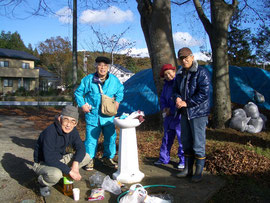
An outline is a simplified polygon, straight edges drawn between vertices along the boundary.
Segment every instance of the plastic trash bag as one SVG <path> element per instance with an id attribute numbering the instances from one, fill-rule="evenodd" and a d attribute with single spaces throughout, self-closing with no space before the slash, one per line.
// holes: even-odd
<path id="1" fill-rule="evenodd" d="M 107 175 L 104 179 L 102 185 L 101 184 L 102 189 L 103 189 L 116 195 L 119 195 L 122 191 L 121 192 L 121 187 L 118 183 L 118 181 L 114 180 L 113 180 Z"/>
<path id="2" fill-rule="evenodd" d="M 231 126 L 229 127 L 240 131 L 243 132 L 246 130 L 247 126 L 247 124 L 251 118 L 252 117 L 249 117 L 235 116 L 231 118 L 229 126 Z"/>
<path id="3" fill-rule="evenodd" d="M 252 102 L 250 102 L 244 106 L 244 109 L 246 113 L 247 117 L 256 118 L 260 117 L 259 116 L 259 111 L 257 105 Z"/>
<path id="4" fill-rule="evenodd" d="M 94 186 L 96 185 L 97 187 L 101 187 L 102 184 L 104 179 L 104 175 L 103 177 L 99 172 L 96 172 L 96 173 L 89 177 L 90 186 Z"/>
<path id="5" fill-rule="evenodd" d="M 147 196 L 147 192 L 143 187 L 141 184 L 132 184 L 130 188 L 128 193 L 123 197 L 120 199 L 119 203 L 143 203 Z"/>
<path id="6" fill-rule="evenodd" d="M 260 117 L 256 118 L 249 119 L 251 120 L 248 123 L 248 128 L 246 130 L 247 132 L 252 133 L 257 133 L 261 132 L 262 129 L 264 124 L 263 119 Z M 254 127 L 251 127 L 252 126 Z"/>
<path id="7" fill-rule="evenodd" d="M 168 200 L 155 196 L 148 195 L 145 200 L 144 203 L 170 203 L 173 201 L 169 200 Z"/>
<path id="8" fill-rule="evenodd" d="M 237 116 L 246 117 L 247 117 L 246 113 L 243 109 L 239 108 L 237 110 L 236 108 L 233 112 L 233 117 Z"/>
<path id="9" fill-rule="evenodd" d="M 265 98 L 264 95 L 263 95 L 255 90 L 254 91 L 254 101 L 258 103 L 264 103 L 265 102 Z"/>

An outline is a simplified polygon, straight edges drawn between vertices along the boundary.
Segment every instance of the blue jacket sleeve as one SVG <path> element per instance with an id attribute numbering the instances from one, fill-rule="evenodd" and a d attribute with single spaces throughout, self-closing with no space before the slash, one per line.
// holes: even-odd
<path id="1" fill-rule="evenodd" d="M 161 94 L 160 99 L 160 106 L 161 112 L 164 108 L 169 107 L 169 104 L 167 104 L 166 99 L 166 88 L 164 84 Z"/>
<path id="2" fill-rule="evenodd" d="M 86 81 L 87 81 L 86 77 L 82 79 L 80 84 L 76 90 L 75 90 L 74 94 L 76 102 L 77 103 L 79 107 L 81 107 L 86 103 L 84 97 L 85 93 Z"/>

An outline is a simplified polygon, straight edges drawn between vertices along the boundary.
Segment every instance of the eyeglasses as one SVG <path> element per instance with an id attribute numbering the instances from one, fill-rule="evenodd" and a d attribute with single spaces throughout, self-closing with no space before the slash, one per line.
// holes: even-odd
<path id="1" fill-rule="evenodd" d="M 189 56 L 192 56 L 190 55 L 186 56 L 179 57 L 179 61 L 184 61 L 182 60 L 188 61 L 189 60 Z"/>
<path id="2" fill-rule="evenodd" d="M 73 126 L 75 126 L 77 123 L 75 119 L 69 120 L 68 118 L 64 117 L 62 117 L 62 123 L 65 125 L 69 124 Z"/>
<path id="3" fill-rule="evenodd" d="M 108 67 L 110 65 L 106 64 L 102 64 L 100 63 L 96 66 L 101 67 Z"/>

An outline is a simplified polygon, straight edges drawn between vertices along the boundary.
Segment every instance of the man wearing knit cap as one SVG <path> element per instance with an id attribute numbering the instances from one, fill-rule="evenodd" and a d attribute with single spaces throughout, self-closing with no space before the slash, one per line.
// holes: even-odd
<path id="1" fill-rule="evenodd" d="M 173 95 L 175 103 L 179 113 L 181 113 L 181 137 L 185 158 L 185 167 L 183 171 L 177 174 L 178 177 L 192 176 L 192 182 L 198 182 L 202 180 L 202 176 L 205 160 L 205 154 L 206 126 L 208 122 L 208 116 L 210 112 L 210 79 L 208 71 L 203 67 L 199 66 L 190 49 L 185 47 L 178 51 L 178 59 L 181 66 L 177 73 L 173 89 Z M 196 170 L 193 175 L 193 166 L 195 160 Z"/>
<path id="2" fill-rule="evenodd" d="M 54 123 L 47 127 L 40 135 L 37 141 L 34 151 L 34 164 L 33 169 L 38 176 L 38 181 L 40 185 L 40 192 L 42 196 L 46 196 L 50 195 L 50 188 L 48 187 L 55 185 L 63 176 L 63 174 L 68 175 L 73 179 L 77 181 L 81 179 L 81 176 L 79 172 L 79 168 L 86 165 L 90 162 L 90 158 L 88 154 L 86 154 L 85 148 L 83 143 L 76 128 L 78 122 L 79 116 L 78 110 L 76 107 L 67 105 L 62 111 L 60 115 L 55 117 Z M 70 146 L 74 148 L 75 154 L 66 152 L 66 148 Z"/>

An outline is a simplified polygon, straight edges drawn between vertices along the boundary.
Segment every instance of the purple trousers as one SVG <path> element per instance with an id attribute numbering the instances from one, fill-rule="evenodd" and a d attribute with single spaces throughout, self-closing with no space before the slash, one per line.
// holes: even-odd
<path id="1" fill-rule="evenodd" d="M 160 149 L 160 154 L 159 159 L 162 163 L 166 164 L 169 163 L 170 159 L 170 151 L 172 146 L 174 142 L 175 136 L 177 136 L 178 143 L 179 145 L 178 150 L 179 164 L 185 162 L 184 153 L 181 142 L 181 131 L 180 120 L 178 119 L 176 119 L 172 116 L 167 116 L 164 121 L 164 135 Z"/>

